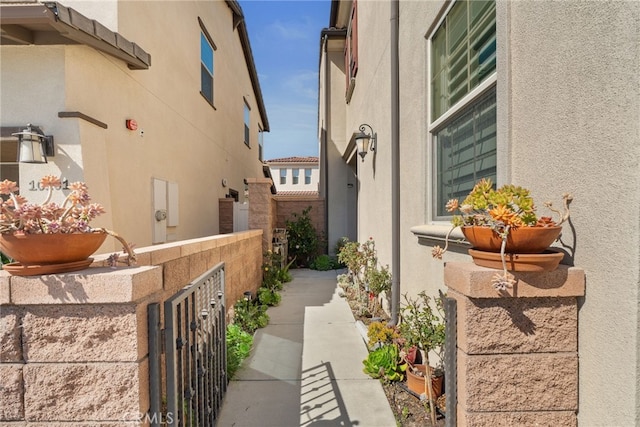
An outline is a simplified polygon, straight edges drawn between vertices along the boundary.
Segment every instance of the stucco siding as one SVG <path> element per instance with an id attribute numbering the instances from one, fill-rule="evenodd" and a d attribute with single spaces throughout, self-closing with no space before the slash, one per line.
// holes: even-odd
<path id="1" fill-rule="evenodd" d="M 546 3 L 542 6 L 527 2 L 513 2 L 511 8 L 512 162 L 514 182 L 531 188 L 539 201 L 556 200 L 564 191 L 573 193 L 571 228 L 566 226 L 561 240 L 567 246 L 575 264 L 585 269 L 587 277 L 587 294 L 580 309 L 580 425 L 634 425 L 639 421 L 638 354 L 639 249 L 640 175 L 640 5 L 636 2 L 580 2 Z M 532 159 L 541 167 L 532 167 Z"/>
<path id="2" fill-rule="evenodd" d="M 218 199 L 225 197 L 231 189 L 243 195 L 245 178 L 263 177 L 262 165 L 258 152 L 258 129 L 264 127 L 258 99 L 260 95 L 255 93 L 238 28 L 233 26 L 233 14 L 227 3 L 222 1 L 145 2 L 118 1 L 105 8 L 94 8 L 79 1 L 68 5 L 141 46 L 152 56 L 149 70 L 130 70 L 124 62 L 105 53 L 83 45 L 37 46 L 2 46 L 2 126 L 26 125 L 30 121 L 55 137 L 56 155 L 45 165 L 20 165 L 21 187 L 45 174 L 59 175 L 71 181 L 86 180 L 94 201 L 104 204 L 109 214 L 98 219 L 94 225 L 113 229 L 140 247 L 155 242 L 152 179 L 178 184 L 178 226 L 166 226 L 165 242 L 218 234 Z M 200 28 L 199 17 L 216 45 L 214 56 L 214 96 L 213 107 L 200 93 Z M 78 111 L 106 124 L 105 129 L 78 118 L 58 118 L 60 111 Z M 250 107 L 250 145 L 246 145 L 244 139 L 244 102 Z M 127 130 L 124 122 L 133 118 L 138 124 L 138 130 Z M 104 250 L 120 249 L 114 243 L 108 243 Z"/>
<path id="3" fill-rule="evenodd" d="M 578 423 L 585 426 L 640 425 L 640 221 L 640 33 L 640 2 L 589 2 L 575 1 L 547 2 L 497 1 L 496 10 L 497 184 L 512 183 L 530 188 L 541 213 L 547 215 L 543 202 L 551 200 L 558 209 L 564 192 L 573 193 L 572 216 L 556 246 L 568 253 L 565 262 L 586 270 L 586 297 L 579 299 L 579 396 Z M 400 291 L 414 294 L 422 290 L 433 296 L 443 287 L 443 262 L 431 260 L 431 248 L 437 241 L 420 240 L 410 231 L 413 226 L 437 227 L 449 224 L 432 220 L 433 169 L 429 127 L 429 36 L 450 2 L 400 1 L 399 31 L 400 141 Z M 376 152 L 356 161 L 358 241 L 375 238 L 381 264 L 391 264 L 391 163 L 390 4 L 381 2 L 358 2 L 358 72 L 352 97 L 348 105 L 342 98 L 329 104 L 330 120 L 344 120 L 344 136 L 331 138 L 346 143 L 361 122 L 371 124 L 378 137 Z M 445 261 L 470 261 L 465 247 L 453 246 L 445 256 Z M 340 201 L 330 192 L 327 197 L 330 213 Z M 351 7 L 350 2 L 340 2 L 339 18 Z M 330 79 L 329 84 L 344 91 L 344 81 Z"/>

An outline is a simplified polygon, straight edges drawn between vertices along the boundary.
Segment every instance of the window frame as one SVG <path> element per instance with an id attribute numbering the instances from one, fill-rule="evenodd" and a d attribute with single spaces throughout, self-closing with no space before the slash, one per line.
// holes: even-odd
<path id="1" fill-rule="evenodd" d="M 200 94 L 211 106 L 215 108 L 214 102 L 215 98 L 215 92 L 214 88 L 215 84 L 215 53 L 217 48 L 210 34 L 206 28 L 202 19 L 198 16 L 198 21 L 200 28 L 200 71 L 201 75 L 200 82 Z M 209 70 L 207 65 L 204 63 L 203 52 L 203 42 L 206 42 L 211 51 L 211 70 Z M 210 78 L 211 92 L 210 94 L 206 94 L 204 90 L 204 74 L 205 70 Z"/>
<path id="2" fill-rule="evenodd" d="M 247 147 L 251 147 L 250 143 L 251 121 L 251 108 L 246 100 L 243 96 L 243 105 L 244 103 L 243 111 L 244 133 L 244 142 Z"/>
<path id="3" fill-rule="evenodd" d="M 292 185 L 297 185 L 299 184 L 299 180 L 300 168 L 292 168 Z"/>
<path id="4" fill-rule="evenodd" d="M 311 185 L 312 181 L 312 169 L 310 168 L 305 168 L 305 177 L 304 184 L 307 185 Z"/>
<path id="5" fill-rule="evenodd" d="M 358 70 L 358 19 L 357 0 L 353 0 L 352 7 L 350 13 L 349 23 L 347 27 L 347 33 L 345 38 L 344 57 L 345 75 L 346 81 L 345 98 L 347 103 L 349 103 L 355 86 L 355 81 Z"/>
<path id="6" fill-rule="evenodd" d="M 264 131 L 262 127 L 263 126 L 259 126 L 258 133 L 258 156 L 260 161 L 262 162 L 263 160 L 264 140 Z"/>
<path id="7" fill-rule="evenodd" d="M 279 170 L 280 178 L 279 183 L 280 181 L 280 185 L 286 185 L 287 183 L 287 169 L 285 168 L 280 168 Z"/>
<path id="8" fill-rule="evenodd" d="M 494 71 L 469 91 L 440 115 L 437 119 L 433 119 L 432 96 L 433 90 L 432 83 L 433 61 L 432 54 L 433 38 L 442 26 L 454 6 L 460 1 L 469 1 L 467 0 L 454 0 L 446 7 L 437 23 L 430 28 L 425 38 L 427 43 L 427 74 L 426 78 L 428 91 L 427 102 L 427 116 L 429 120 L 427 140 L 428 144 L 427 151 L 429 155 L 427 179 L 427 186 L 430 190 L 431 197 L 427 199 L 427 219 L 435 222 L 450 221 L 451 215 L 438 217 L 438 172 L 437 165 L 439 160 L 438 153 L 438 145 L 436 139 L 436 134 L 454 121 L 463 110 L 476 104 L 486 93 L 495 88 L 496 92 L 496 109 L 497 107 L 497 63 Z M 496 129 L 496 175 L 498 175 L 498 134 Z M 498 30 L 496 24 L 496 37 Z M 498 119 L 496 115 L 496 128 Z"/>

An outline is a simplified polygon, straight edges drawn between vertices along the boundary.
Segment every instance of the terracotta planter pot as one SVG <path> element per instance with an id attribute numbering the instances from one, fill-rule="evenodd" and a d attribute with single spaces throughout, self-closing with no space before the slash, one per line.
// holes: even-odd
<path id="1" fill-rule="evenodd" d="M 507 241 L 505 253 L 538 254 L 546 250 L 558 237 L 562 229 L 561 225 L 553 227 L 520 227 L 510 230 Z M 502 240 L 498 234 L 488 227 L 480 226 L 463 226 L 461 229 L 466 239 L 472 244 L 473 248 L 482 251 L 499 253 L 501 248 Z"/>
<path id="2" fill-rule="evenodd" d="M 3 268 L 13 274 L 23 275 L 46 274 L 82 269 L 91 264 L 89 257 L 99 248 L 106 238 L 106 233 L 94 233 L 52 234 L 28 234 L 0 235 L 0 251 L 18 262 L 7 265 Z"/>
<path id="3" fill-rule="evenodd" d="M 419 395 L 423 394 L 428 395 L 427 385 L 424 376 L 417 375 L 410 371 L 412 370 L 407 368 L 407 387 L 412 391 Z M 434 394 L 433 399 L 437 399 L 442 394 L 443 376 L 431 377 L 432 385 L 432 389 Z M 413 366 L 425 375 L 427 366 L 418 364 Z M 433 372 L 433 368 L 430 367 L 430 372 Z"/>

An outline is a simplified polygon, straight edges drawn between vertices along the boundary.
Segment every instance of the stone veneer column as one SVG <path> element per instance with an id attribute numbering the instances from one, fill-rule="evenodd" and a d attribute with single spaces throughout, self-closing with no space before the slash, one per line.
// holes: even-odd
<path id="1" fill-rule="evenodd" d="M 138 267 L 125 269 L 93 268 L 69 274 L 26 277 L 12 277 L 3 272 L 0 276 L 0 425 L 13 425 L 12 421 L 21 422 L 15 425 L 70 426 L 138 424 L 136 420 L 149 410 L 149 390 L 147 320 L 147 303 L 159 298 L 162 289 L 162 269 L 158 267 Z"/>
<path id="2" fill-rule="evenodd" d="M 457 410 L 457 426 L 512 426 L 517 425 L 576 426 L 578 405 L 578 316 L 577 297 L 584 295 L 585 285 L 584 270 L 562 265 L 555 271 L 539 273 L 525 272 L 512 273 L 517 281 L 513 288 L 503 292 L 496 291 L 490 282 L 497 270 L 481 267 L 471 263 L 450 262 L 446 264 L 444 275 L 449 297 L 457 300 L 457 407 L 448 410 Z"/>
<path id="3" fill-rule="evenodd" d="M 276 203 L 271 192 L 272 180 L 268 178 L 247 178 L 249 197 L 249 214 L 248 223 L 249 229 L 263 229 L 263 252 L 270 250 L 272 246 L 273 230 L 276 224 Z"/>

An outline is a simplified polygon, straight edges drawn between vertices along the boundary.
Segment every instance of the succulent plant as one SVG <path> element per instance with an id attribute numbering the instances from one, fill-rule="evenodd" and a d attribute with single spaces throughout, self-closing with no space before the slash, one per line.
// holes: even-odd
<path id="1" fill-rule="evenodd" d="M 536 207 L 528 189 L 510 184 L 494 189 L 494 185 L 490 179 L 484 178 L 477 182 L 471 191 L 461 203 L 456 199 L 450 199 L 446 205 L 447 212 L 460 212 L 452 217 L 452 227 L 445 237 L 445 248 L 435 245 L 431 253 L 434 258 L 440 259 L 447 250 L 451 233 L 455 228 L 465 226 L 481 226 L 491 228 L 502 240 L 502 246 L 500 251 L 503 267 L 503 274 L 495 277 L 493 282 L 496 289 L 502 290 L 513 285 L 513 279 L 508 277 L 505 259 L 505 246 L 510 230 L 520 227 L 552 227 L 559 226 L 568 219 L 570 214 L 568 206 L 573 197 L 567 193 L 563 194 L 564 211 L 562 212 L 553 208 L 551 202 L 546 202 L 545 206 L 551 211 L 558 215 L 557 221 L 549 216 L 538 217 L 536 213 Z"/>

